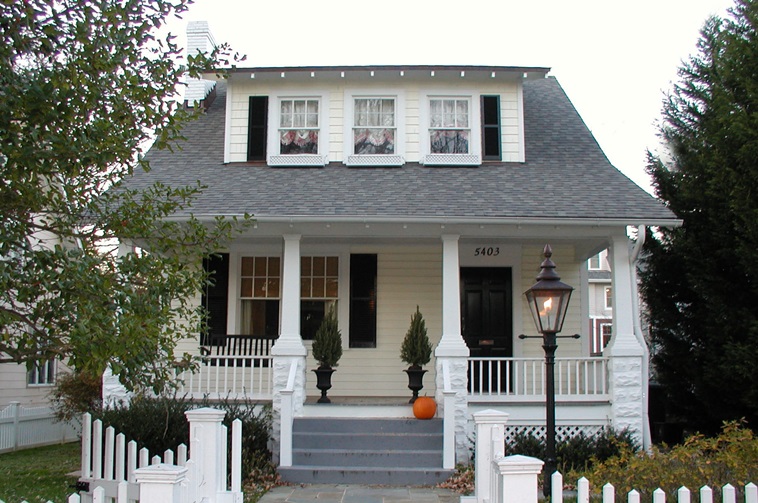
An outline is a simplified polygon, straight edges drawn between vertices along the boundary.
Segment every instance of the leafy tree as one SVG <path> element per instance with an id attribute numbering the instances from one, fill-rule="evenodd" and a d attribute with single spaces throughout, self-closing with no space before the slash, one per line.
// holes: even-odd
<path id="1" fill-rule="evenodd" d="M 130 190 L 121 185 L 137 170 L 150 168 L 140 154 L 154 139 L 153 148 L 167 148 L 180 138 L 182 124 L 199 114 L 181 106 L 177 84 L 185 74 L 198 77 L 199 72 L 230 63 L 228 46 L 219 46 L 211 54 L 190 56 L 182 65 L 179 48 L 170 34 L 162 38 L 156 34 L 167 18 L 185 11 L 190 0 L 19 0 L 0 4 L 0 308 L 0 362 L 31 362 L 64 357 L 79 371 L 99 376 L 108 363 L 129 388 L 148 386 L 158 390 L 170 379 L 170 363 L 181 358 L 173 353 L 178 339 L 201 330 L 204 316 L 190 300 L 200 292 L 208 278 L 200 266 L 202 257 L 220 248 L 238 225 L 231 221 L 201 222 L 193 218 L 181 222 L 165 218 L 189 207 L 202 188 L 155 185 L 142 190 Z M 116 254 L 117 238 L 140 245 L 136 253 Z"/>
<path id="2" fill-rule="evenodd" d="M 669 150 L 665 157 L 649 155 L 648 167 L 657 194 L 682 221 L 682 227 L 649 232 L 641 277 L 643 294 L 648 308 L 655 371 L 660 382 L 665 385 L 671 408 L 691 426 L 708 432 L 717 431 L 723 421 L 746 417 L 753 428 L 758 426 L 758 280 L 758 109 L 758 3 L 748 0 L 737 0 L 726 18 L 713 17 L 704 24 L 696 53 L 681 65 L 678 80 L 664 102 L 661 136 Z"/>

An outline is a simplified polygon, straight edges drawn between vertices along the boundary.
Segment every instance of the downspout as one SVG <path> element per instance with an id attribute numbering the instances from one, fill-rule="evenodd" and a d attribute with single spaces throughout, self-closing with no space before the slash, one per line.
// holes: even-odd
<path id="1" fill-rule="evenodd" d="M 640 312 L 638 282 L 636 264 L 645 241 L 646 233 L 646 227 L 640 224 L 637 228 L 637 239 L 630 255 L 630 278 L 632 287 L 633 327 L 634 334 L 643 349 L 642 374 L 643 412 L 643 449 L 647 450 L 652 445 L 649 417 L 649 349 L 642 332 L 640 317 Z"/>

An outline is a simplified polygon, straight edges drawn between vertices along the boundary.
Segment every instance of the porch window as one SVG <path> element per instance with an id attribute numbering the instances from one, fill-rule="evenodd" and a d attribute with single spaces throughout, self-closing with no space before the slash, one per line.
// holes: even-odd
<path id="1" fill-rule="evenodd" d="M 281 280 L 281 261 L 279 257 L 242 257 L 240 285 L 241 313 L 241 332 L 245 335 L 267 336 L 274 337 L 278 336 Z"/>
<path id="2" fill-rule="evenodd" d="M 301 333 L 303 340 L 312 340 L 329 309 L 336 306 L 338 296 L 339 260 L 337 256 L 315 256 L 309 257 L 303 256 L 301 260 Z"/>
<path id="3" fill-rule="evenodd" d="M 49 360 L 39 361 L 35 362 L 32 368 L 27 372 L 27 383 L 31 386 L 44 386 L 42 385 L 50 386 L 55 384 L 56 359 L 50 359 Z"/>

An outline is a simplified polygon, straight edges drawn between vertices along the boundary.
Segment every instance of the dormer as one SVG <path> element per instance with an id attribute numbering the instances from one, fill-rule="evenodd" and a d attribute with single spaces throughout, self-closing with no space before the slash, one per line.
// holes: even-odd
<path id="1" fill-rule="evenodd" d="M 526 79 L 544 78 L 549 70 L 544 68 L 478 66 L 335 66 L 327 67 L 236 68 L 230 71 L 228 80 L 224 159 L 226 163 L 253 163 L 271 166 L 324 166 L 330 163 L 339 163 L 352 167 L 401 167 L 407 163 L 417 163 L 428 166 L 480 166 L 492 162 L 525 162 L 522 82 Z"/>

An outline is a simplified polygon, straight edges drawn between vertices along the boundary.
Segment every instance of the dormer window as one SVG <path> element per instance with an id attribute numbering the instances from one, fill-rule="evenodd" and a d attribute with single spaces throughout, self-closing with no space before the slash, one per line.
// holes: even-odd
<path id="1" fill-rule="evenodd" d="M 422 133 L 423 151 L 422 160 L 423 164 L 433 166 L 437 165 L 444 166 L 477 165 L 481 164 L 481 149 L 479 121 L 479 110 L 472 106 L 473 95 L 425 95 L 425 105 L 422 109 L 421 123 L 425 128 Z"/>
<path id="2" fill-rule="evenodd" d="M 267 163 L 272 166 L 325 166 L 328 162 L 328 116 L 323 112 L 326 101 L 325 94 L 318 93 L 305 96 L 279 95 L 273 98 L 269 121 L 272 126 L 269 131 L 268 150 L 271 154 L 267 158 Z"/>
<path id="3" fill-rule="evenodd" d="M 469 99 L 430 99 L 430 154 L 470 154 L 469 147 L 470 138 Z"/>
<path id="4" fill-rule="evenodd" d="M 346 164 L 350 166 L 399 166 L 403 164 L 404 118 L 402 96 L 385 94 L 379 95 L 361 95 L 346 93 L 346 117 L 353 117 L 346 125 L 345 147 Z"/>
<path id="5" fill-rule="evenodd" d="M 280 148 L 280 154 L 285 155 L 310 154 L 318 154 L 319 136 L 319 101 L 314 99 L 283 99 L 280 103 L 280 126 L 279 130 Z"/>
<path id="6" fill-rule="evenodd" d="M 353 154 L 357 155 L 386 154 L 395 154 L 395 140 L 397 133 L 395 118 L 395 100 L 391 98 L 355 98 L 353 136 Z"/>

